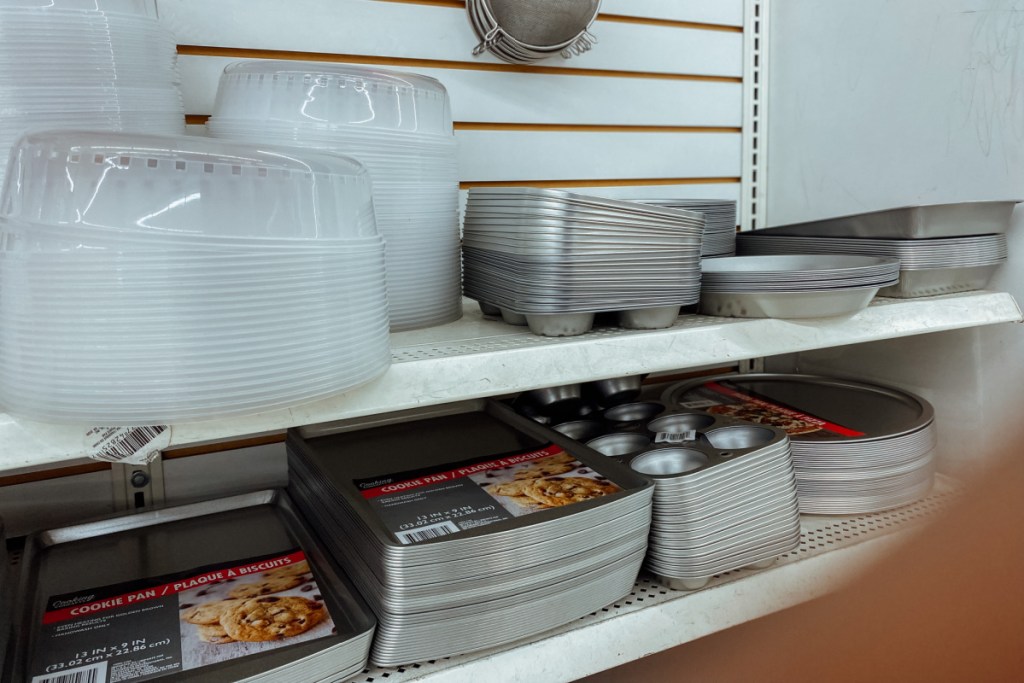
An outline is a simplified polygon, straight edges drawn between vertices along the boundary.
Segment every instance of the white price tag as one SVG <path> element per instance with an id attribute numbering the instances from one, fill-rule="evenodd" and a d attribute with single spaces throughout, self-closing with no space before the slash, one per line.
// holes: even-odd
<path id="1" fill-rule="evenodd" d="M 697 434 L 696 430 L 690 430 L 682 433 L 675 433 L 661 432 L 656 435 L 655 443 L 660 443 L 677 444 L 695 441 L 697 438 Z"/>
<path id="2" fill-rule="evenodd" d="M 144 427 L 95 427 L 86 432 L 84 439 L 88 457 L 105 462 L 136 465 L 149 465 L 159 456 L 160 452 L 170 446 L 171 430 L 169 426 L 146 426 Z"/>

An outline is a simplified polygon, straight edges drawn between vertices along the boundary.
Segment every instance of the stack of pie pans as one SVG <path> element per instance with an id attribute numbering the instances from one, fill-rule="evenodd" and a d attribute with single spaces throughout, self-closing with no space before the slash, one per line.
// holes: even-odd
<path id="1" fill-rule="evenodd" d="M 650 545 L 646 567 L 668 586 L 679 591 L 702 588 L 713 575 L 743 567 L 765 565 L 799 544 L 800 526 L 796 487 L 788 437 L 781 429 L 747 424 L 697 411 L 673 411 L 655 418 L 646 425 L 658 445 L 627 459 L 632 470 L 654 478 L 655 488 Z"/>
<path id="2" fill-rule="evenodd" d="M 700 251 L 704 220 L 700 214 L 682 210 L 644 205 L 539 188 L 471 188 L 465 218 L 463 246 L 464 294 L 482 303 L 482 308 L 495 307 L 507 322 L 529 325 L 532 331 L 551 336 L 566 336 L 589 331 L 595 312 L 619 312 L 619 323 L 622 327 L 648 329 L 671 326 L 681 307 L 698 302 L 700 287 Z"/>
<path id="3" fill-rule="evenodd" d="M 689 407 L 784 429 L 791 438 L 801 512 L 811 514 L 856 514 L 876 512 L 910 504 L 924 497 L 931 489 L 935 475 L 934 450 L 936 443 L 933 408 L 926 400 L 902 390 L 845 379 L 806 375 L 772 374 L 742 374 L 706 378 L 678 384 L 667 390 L 662 400 L 671 405 Z"/>
<path id="4" fill-rule="evenodd" d="M 370 660 L 379 666 L 391 666 L 471 652 L 517 641 L 580 618 L 628 594 L 642 565 L 650 523 L 651 482 L 608 458 L 590 457 L 569 440 L 553 443 L 546 431 L 503 406 L 489 405 L 488 410 L 309 438 L 289 434 L 290 486 L 309 519 L 377 615 L 379 625 Z"/>
<path id="5" fill-rule="evenodd" d="M 883 287 L 878 294 L 886 297 L 909 298 L 983 289 L 998 266 L 1006 262 L 1008 255 L 1007 236 L 1003 234 L 917 239 L 788 236 L 771 230 L 740 234 L 737 239 L 740 253 L 750 255 L 789 254 L 851 254 L 898 259 L 900 263 L 899 283 Z"/>
<path id="6" fill-rule="evenodd" d="M 472 54 L 477 55 L 487 51 L 506 62 L 518 64 L 529 64 L 557 55 L 567 58 L 587 51 L 598 41 L 587 31 L 599 13 L 601 0 L 469 0 L 466 4 L 470 24 L 481 41 Z"/>
<path id="7" fill-rule="evenodd" d="M 702 213 L 705 218 L 705 229 L 703 234 L 702 251 L 702 258 L 712 258 L 736 255 L 736 245 L 737 208 L 735 200 L 695 199 L 636 199 L 641 203 Z"/>
<path id="8" fill-rule="evenodd" d="M 728 257 L 705 261 L 702 265 L 703 272 L 701 309 L 705 314 L 738 317 L 807 318 L 851 314 L 866 307 L 882 287 L 893 285 L 898 281 L 900 264 L 897 259 L 842 255 L 777 255 Z"/>

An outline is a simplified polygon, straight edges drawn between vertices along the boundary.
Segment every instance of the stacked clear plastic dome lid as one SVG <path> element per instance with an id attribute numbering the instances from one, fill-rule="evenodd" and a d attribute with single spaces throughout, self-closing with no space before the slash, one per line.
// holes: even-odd
<path id="1" fill-rule="evenodd" d="M 245 145 L 194 137 L 51 130 L 27 135 L 15 143 L 0 209 L 0 408 L 30 419 L 111 425 L 164 424 L 286 407 L 349 389 L 379 376 L 390 364 L 383 238 L 376 231 L 369 174 L 353 159 L 303 150 Z"/>
<path id="2" fill-rule="evenodd" d="M 15 139 L 29 129 L 84 128 L 103 130 L 176 134 L 184 133 L 184 108 L 180 92 L 175 37 L 157 22 L 156 0 L 0 0 L 0 159 L 5 160 Z M 4 172 L 0 165 L 0 184 Z"/>
<path id="3" fill-rule="evenodd" d="M 312 148 L 352 156 L 366 165 L 372 175 L 377 224 L 388 243 L 387 256 L 391 330 L 405 330 L 447 323 L 461 316 L 457 150 L 447 92 L 439 82 L 425 76 L 338 64 L 262 61 L 229 64 L 221 78 L 214 113 L 206 125 L 211 136 L 225 139 L 250 140 Z"/>

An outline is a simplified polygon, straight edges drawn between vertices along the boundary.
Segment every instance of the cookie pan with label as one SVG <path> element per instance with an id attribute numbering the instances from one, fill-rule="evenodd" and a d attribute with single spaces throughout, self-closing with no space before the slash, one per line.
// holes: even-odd
<path id="1" fill-rule="evenodd" d="M 145 618 L 143 629 L 133 627 L 129 641 L 139 651 L 187 637 L 186 612 L 198 605 L 180 602 L 194 593 L 208 599 L 237 599 L 230 593 L 252 582 L 261 601 L 278 601 L 294 592 L 288 605 L 296 611 L 302 604 L 318 610 L 323 605 L 332 624 L 317 621 L 325 634 L 293 644 L 269 649 L 256 642 L 223 642 L 209 647 L 219 652 L 207 655 L 215 663 L 182 671 L 184 644 L 178 648 L 178 667 L 164 657 L 160 665 L 172 664 L 158 681 L 304 681 L 355 674 L 365 666 L 376 623 L 363 600 L 310 534 L 286 493 L 276 489 L 227 498 L 118 516 L 32 535 L 27 541 L 16 611 L 18 622 L 13 666 L 5 680 L 26 681 L 49 668 L 51 673 L 65 668 L 105 666 L 103 649 L 122 638 L 117 623 L 131 616 L 118 613 L 98 628 L 91 656 L 78 661 L 52 649 L 52 640 L 44 642 L 41 629 L 47 605 L 52 596 L 120 594 L 129 602 L 153 589 L 162 597 L 167 589 L 174 598 L 151 597 L 151 616 Z M 209 578 L 215 570 L 291 553 L 297 549 L 305 553 L 312 577 L 287 578 L 275 585 L 253 582 L 241 578 Z M 258 653 L 227 660 L 224 647 Z M 181 582 L 191 590 L 178 592 Z"/>

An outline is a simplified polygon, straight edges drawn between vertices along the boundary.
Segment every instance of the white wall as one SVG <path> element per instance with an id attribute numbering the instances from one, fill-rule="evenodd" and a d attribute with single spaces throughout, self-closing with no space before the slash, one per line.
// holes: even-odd
<path id="1" fill-rule="evenodd" d="M 773 225 L 901 206 L 978 199 L 1024 199 L 1024 0 L 777 0 L 772 4 L 766 224 Z M 1018 421 L 1017 411 L 1024 403 L 1024 328 L 1006 325 L 803 354 L 798 360 L 801 370 L 843 372 L 898 384 L 919 392 L 937 404 L 940 456 L 947 470 L 969 465 L 999 446 L 999 426 Z M 1024 299 L 1024 211 L 1018 208 L 1010 235 L 1011 258 L 989 285 Z"/>

